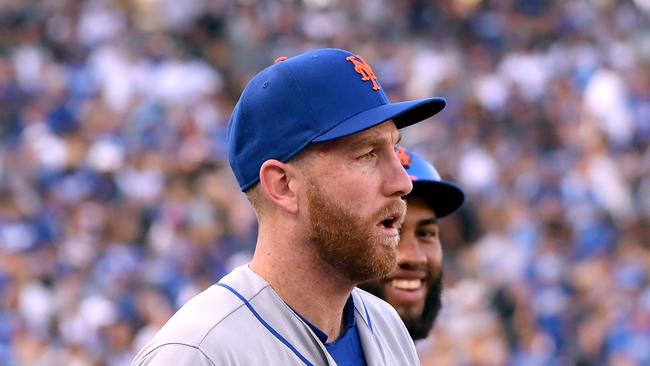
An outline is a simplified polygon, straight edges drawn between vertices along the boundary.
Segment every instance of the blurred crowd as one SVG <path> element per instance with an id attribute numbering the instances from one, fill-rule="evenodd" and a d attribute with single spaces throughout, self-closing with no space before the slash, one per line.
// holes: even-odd
<path id="1" fill-rule="evenodd" d="M 250 258 L 256 235 L 255 217 L 230 172 L 225 151 L 225 133 L 231 109 L 250 76 L 280 56 L 290 56 L 307 49 L 332 46 L 363 54 L 392 100 L 439 96 L 449 99 L 447 109 L 431 120 L 403 130 L 404 145 L 429 158 L 445 178 L 459 183 L 469 196 L 463 210 L 441 222 L 445 262 L 444 308 L 431 337 L 418 345 L 426 365 L 650 365 L 650 1 L 646 0 L 349 0 L 0 0 L 0 365 L 127 365 L 134 354 L 183 302 Z"/>

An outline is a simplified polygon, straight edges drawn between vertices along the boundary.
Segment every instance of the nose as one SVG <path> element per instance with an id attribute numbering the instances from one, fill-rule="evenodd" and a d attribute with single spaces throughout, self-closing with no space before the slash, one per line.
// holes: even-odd
<path id="1" fill-rule="evenodd" d="M 412 181 L 406 172 L 399 159 L 397 154 L 392 154 L 390 160 L 388 169 L 386 169 L 387 177 L 387 181 L 386 186 L 389 196 L 394 196 L 403 197 L 410 193 L 413 187 Z"/>

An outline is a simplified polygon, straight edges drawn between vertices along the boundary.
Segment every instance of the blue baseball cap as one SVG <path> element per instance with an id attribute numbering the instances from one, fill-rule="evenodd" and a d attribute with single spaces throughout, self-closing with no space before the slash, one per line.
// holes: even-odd
<path id="1" fill-rule="evenodd" d="M 398 155 L 402 164 L 413 183 L 413 189 L 407 197 L 414 195 L 423 198 L 428 205 L 432 208 L 437 218 L 442 218 L 452 213 L 462 206 L 465 196 L 464 191 L 454 184 L 443 180 L 441 178 L 435 167 L 422 158 L 402 147 L 398 147 Z"/>
<path id="2" fill-rule="evenodd" d="M 392 119 L 398 128 L 405 127 L 433 116 L 445 107 L 446 101 L 442 98 L 431 98 L 395 103 L 389 101 L 372 69 L 361 56 L 339 49 L 318 49 L 289 58 L 280 58 L 272 65 L 255 75 L 245 88 L 231 115 L 227 135 L 229 162 L 242 191 L 246 191 L 259 181 L 259 169 L 266 160 L 273 159 L 286 162 L 312 143 L 328 141 L 357 133 Z"/>

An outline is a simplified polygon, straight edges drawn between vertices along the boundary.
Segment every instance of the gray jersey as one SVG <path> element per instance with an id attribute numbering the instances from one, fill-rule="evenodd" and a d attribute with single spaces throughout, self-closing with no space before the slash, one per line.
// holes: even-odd
<path id="1" fill-rule="evenodd" d="M 171 365 L 175 366 L 192 365 L 230 366 L 241 365 L 336 365 L 323 344 L 310 328 L 278 295 L 267 282 L 245 265 L 237 268 L 220 281 L 189 301 L 168 321 L 147 346 L 138 353 L 131 365 Z M 355 309 L 355 318 L 365 358 L 369 366 L 382 365 L 388 366 L 419 365 L 414 345 L 403 323 L 393 308 L 382 300 L 355 287 L 352 293 Z"/>

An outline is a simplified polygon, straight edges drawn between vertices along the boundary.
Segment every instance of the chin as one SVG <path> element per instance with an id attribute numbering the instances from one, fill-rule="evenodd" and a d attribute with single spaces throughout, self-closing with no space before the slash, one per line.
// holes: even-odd
<path id="1" fill-rule="evenodd" d="M 397 306 L 394 306 L 401 318 L 418 318 L 422 316 L 424 305 L 423 301 L 422 303 Z"/>

